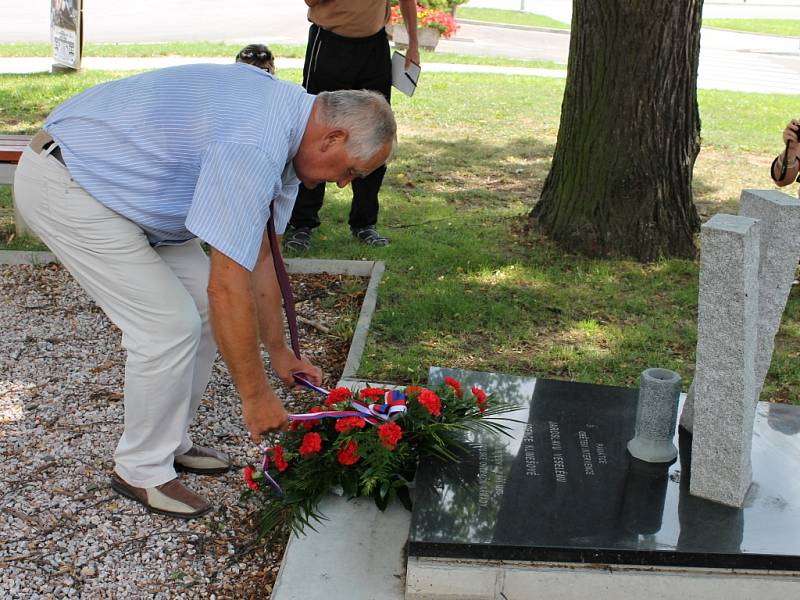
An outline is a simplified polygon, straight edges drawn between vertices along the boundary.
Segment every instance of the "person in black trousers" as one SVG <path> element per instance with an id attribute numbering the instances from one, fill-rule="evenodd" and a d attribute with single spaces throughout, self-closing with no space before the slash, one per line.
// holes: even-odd
<path id="1" fill-rule="evenodd" d="M 347 89 L 364 89 L 379 92 L 389 101 L 392 81 L 388 38 L 384 27 L 389 15 L 389 0 L 305 0 L 309 7 L 310 28 L 303 75 L 303 85 L 310 94 Z M 353 197 L 348 221 L 353 237 L 368 245 L 383 246 L 390 242 L 376 230 L 379 208 L 378 194 L 387 168 L 383 165 L 365 177 L 352 179 Z M 297 251 L 306 251 L 311 247 L 312 230 L 320 225 L 319 212 L 324 201 L 325 187 L 323 183 L 312 189 L 300 186 L 285 238 L 285 248 Z M 416 0 L 400 0 L 400 8 L 409 31 L 409 45 L 406 58 L 407 64 L 419 62 L 416 31 Z"/>

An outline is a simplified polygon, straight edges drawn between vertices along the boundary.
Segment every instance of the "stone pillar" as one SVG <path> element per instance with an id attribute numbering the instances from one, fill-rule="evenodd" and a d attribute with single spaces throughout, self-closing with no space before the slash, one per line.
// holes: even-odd
<path id="1" fill-rule="evenodd" d="M 760 236 L 759 269 L 759 311 L 755 365 L 755 391 L 754 402 L 758 401 L 770 365 L 774 347 L 774 339 L 779 328 L 791 288 L 800 255 L 800 200 L 794 197 L 775 190 L 743 190 L 740 199 L 740 216 L 761 220 L 760 230 L 765 233 Z M 689 432 L 693 432 L 694 406 L 694 381 L 689 388 L 680 419 L 680 425 Z"/>
<path id="2" fill-rule="evenodd" d="M 757 347 L 755 359 L 755 387 L 754 404 L 758 401 L 771 361 L 774 348 L 774 339 L 780 326 L 800 256 L 800 200 L 776 190 L 743 190 L 741 194 L 739 215 L 760 220 L 759 291 L 757 337 Z"/>
<path id="3" fill-rule="evenodd" d="M 752 478 L 750 457 L 755 409 L 753 401 L 756 386 L 754 369 L 757 339 L 760 225 L 758 221 L 747 217 L 717 214 L 701 227 L 700 283 L 698 309 L 698 336 L 696 370 L 694 385 L 694 415 L 690 493 L 726 505 L 741 507 Z"/>
<path id="4" fill-rule="evenodd" d="M 693 380 L 688 389 L 680 417 L 680 427 L 691 433 L 693 432 L 694 422 L 694 391 L 695 381 Z"/>

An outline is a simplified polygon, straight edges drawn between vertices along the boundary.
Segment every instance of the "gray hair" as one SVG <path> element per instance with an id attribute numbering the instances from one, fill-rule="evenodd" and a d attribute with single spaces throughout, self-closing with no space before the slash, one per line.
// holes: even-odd
<path id="1" fill-rule="evenodd" d="M 339 90 L 319 93 L 319 122 L 326 127 L 346 130 L 348 134 L 347 148 L 349 156 L 356 160 L 367 161 L 376 155 L 387 143 L 391 143 L 393 155 L 396 144 L 396 124 L 393 112 L 387 100 L 380 93 L 364 90 Z"/>

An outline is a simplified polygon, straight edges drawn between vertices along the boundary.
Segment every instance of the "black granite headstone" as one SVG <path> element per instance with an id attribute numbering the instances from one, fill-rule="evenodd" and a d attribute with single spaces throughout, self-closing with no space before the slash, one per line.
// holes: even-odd
<path id="1" fill-rule="evenodd" d="M 670 465 L 654 465 L 633 459 L 625 448 L 628 440 L 633 437 L 638 391 L 633 389 L 446 369 L 432 368 L 428 383 L 437 384 L 448 374 L 468 385 L 479 385 L 505 401 L 520 405 L 519 410 L 509 414 L 511 435 L 473 434 L 466 439 L 470 449 L 459 463 L 430 462 L 419 466 L 409 546 L 410 556 L 756 569 L 800 570 L 800 407 L 758 403 L 753 446 L 753 482 L 742 510 L 728 507 L 689 495 L 691 437 L 682 429 L 675 435 L 680 457 Z"/>

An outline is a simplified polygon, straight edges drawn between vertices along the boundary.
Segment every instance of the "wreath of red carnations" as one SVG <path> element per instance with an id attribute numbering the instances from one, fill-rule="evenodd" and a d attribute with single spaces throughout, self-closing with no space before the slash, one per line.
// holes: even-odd
<path id="1" fill-rule="evenodd" d="M 411 501 L 409 486 L 420 458 L 435 457 L 446 460 L 457 460 L 465 431 L 482 429 L 502 433 L 507 429 L 500 419 L 486 419 L 517 408 L 493 401 L 492 396 L 478 386 L 471 386 L 468 393 L 459 381 L 448 376 L 437 390 L 412 385 L 401 391 L 370 387 L 355 391 L 342 387 L 328 391 L 322 406 L 317 406 L 304 415 L 293 415 L 290 430 L 282 434 L 280 442 L 266 448 L 262 468 L 249 465 L 242 471 L 247 488 L 243 495 L 261 502 L 260 521 L 262 534 L 268 538 L 289 528 L 297 532 L 323 518 L 318 509 L 319 502 L 327 493 L 338 492 L 348 497 L 370 496 L 382 511 L 396 498 L 410 509 Z"/>

